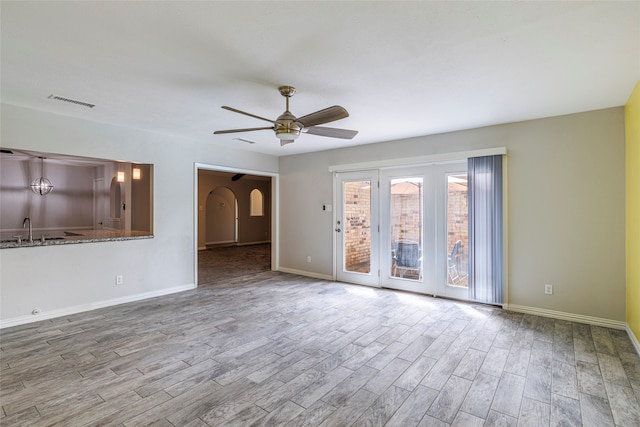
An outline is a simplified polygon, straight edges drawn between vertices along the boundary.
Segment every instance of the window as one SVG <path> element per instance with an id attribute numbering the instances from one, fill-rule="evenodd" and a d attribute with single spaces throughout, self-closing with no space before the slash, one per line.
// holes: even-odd
<path id="1" fill-rule="evenodd" d="M 250 194 L 250 216 L 264 216 L 264 200 L 263 193 L 257 189 L 253 189 Z"/>

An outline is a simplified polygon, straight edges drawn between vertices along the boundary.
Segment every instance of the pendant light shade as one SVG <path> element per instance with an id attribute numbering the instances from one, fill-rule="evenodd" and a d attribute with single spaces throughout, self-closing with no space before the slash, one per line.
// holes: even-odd
<path id="1" fill-rule="evenodd" d="M 36 179 L 31 183 L 30 187 L 33 192 L 40 195 L 45 195 L 49 193 L 53 190 L 53 186 L 50 180 L 44 177 L 43 169 L 44 157 L 40 157 L 41 161 L 41 177 Z"/>

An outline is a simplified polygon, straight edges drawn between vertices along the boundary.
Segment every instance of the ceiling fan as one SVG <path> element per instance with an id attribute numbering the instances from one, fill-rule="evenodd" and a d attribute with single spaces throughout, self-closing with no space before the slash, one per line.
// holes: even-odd
<path id="1" fill-rule="evenodd" d="M 348 117 L 348 112 L 343 107 L 336 105 L 296 118 L 289 110 L 289 98 L 293 96 L 295 92 L 295 88 L 291 86 L 280 86 L 279 90 L 282 96 L 286 97 L 286 111 L 275 120 L 272 120 L 249 113 L 227 106 L 222 106 L 221 108 L 237 113 L 272 123 L 274 126 L 214 131 L 214 134 L 222 134 L 263 130 L 273 130 L 277 138 L 279 139 L 282 146 L 294 142 L 299 136 L 301 132 L 327 137 L 346 139 L 352 139 L 357 135 L 358 131 L 328 127 L 318 126 L 327 123 Z"/>

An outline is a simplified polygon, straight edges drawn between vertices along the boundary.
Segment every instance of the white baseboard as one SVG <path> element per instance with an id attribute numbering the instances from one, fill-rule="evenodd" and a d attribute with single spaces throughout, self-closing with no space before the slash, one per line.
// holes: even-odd
<path id="1" fill-rule="evenodd" d="M 294 274 L 314 278 L 324 280 L 333 281 L 333 277 L 329 275 L 326 275 L 318 273 L 301 270 L 287 268 L 285 267 L 281 267 L 277 270 L 286 273 Z"/>
<path id="2" fill-rule="evenodd" d="M 231 245 L 236 243 L 236 241 L 234 240 L 226 240 L 222 241 L 211 241 L 205 242 L 205 245 Z"/>
<path id="3" fill-rule="evenodd" d="M 207 245 L 213 246 L 220 245 L 220 246 L 224 245 L 228 245 L 229 247 L 236 246 L 247 246 L 261 244 L 271 243 L 271 240 L 264 240 L 264 241 L 242 242 L 229 241 L 217 242 L 206 242 L 206 246 Z M 207 247 L 203 247 L 198 247 L 199 250 L 203 249 L 207 249 Z"/>
<path id="4" fill-rule="evenodd" d="M 616 329 L 625 330 L 627 326 L 626 322 L 594 317 L 545 309 L 509 304 L 505 304 L 504 308 L 507 310 L 517 312 L 564 320 L 575 322 L 584 323 L 597 326 L 601 326 Z"/>
<path id="5" fill-rule="evenodd" d="M 15 318 L 0 320 L 0 329 L 46 320 L 58 317 L 66 316 L 97 309 L 156 297 L 175 293 L 194 289 L 197 287 L 194 283 L 185 285 L 132 295 L 101 301 L 74 306 L 56 310 L 48 311 L 35 315 L 20 316 Z"/>
<path id="6" fill-rule="evenodd" d="M 625 329 L 631 341 L 635 348 L 637 354 L 640 355 L 640 343 L 633 332 L 627 322 Z"/>
<path id="7" fill-rule="evenodd" d="M 245 246 L 261 244 L 271 243 L 271 241 L 270 240 L 266 240 L 264 241 L 260 241 L 248 242 L 238 243 L 237 246 Z"/>

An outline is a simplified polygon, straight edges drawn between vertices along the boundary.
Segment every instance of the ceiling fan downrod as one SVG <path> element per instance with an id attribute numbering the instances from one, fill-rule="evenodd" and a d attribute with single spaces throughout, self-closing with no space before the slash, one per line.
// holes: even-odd
<path id="1" fill-rule="evenodd" d="M 281 145 L 284 145 L 292 142 L 299 137 L 302 126 L 295 122 L 296 118 L 289 110 L 289 98 L 295 94 L 295 88 L 291 86 L 280 86 L 279 88 L 280 94 L 286 98 L 286 108 L 284 113 L 278 117 L 277 122 L 279 123 L 275 127 L 275 135 L 280 139 Z"/>

